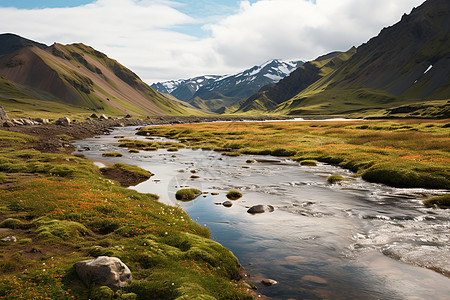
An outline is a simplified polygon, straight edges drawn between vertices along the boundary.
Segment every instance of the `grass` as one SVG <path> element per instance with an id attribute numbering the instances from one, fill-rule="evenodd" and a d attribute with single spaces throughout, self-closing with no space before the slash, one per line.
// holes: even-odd
<path id="1" fill-rule="evenodd" d="M 106 153 L 103 153 L 102 156 L 105 157 L 122 157 L 123 155 L 122 153 L 118 152 L 110 152 Z"/>
<path id="2" fill-rule="evenodd" d="M 181 124 L 170 126 L 149 127 L 141 129 L 143 135 L 156 135 L 183 140 L 186 147 L 208 149 L 216 149 L 220 151 L 245 154 L 282 156 L 289 157 L 301 163 L 315 161 L 333 164 L 351 170 L 366 180 L 398 187 L 441 188 L 446 189 L 450 188 L 450 134 L 449 119 L 433 120 L 385 120 L 334 122 L 271 122 L 239 123 Z M 231 144 L 235 148 L 230 150 Z"/>
<path id="3" fill-rule="evenodd" d="M 197 298 L 212 299 L 252 299 L 234 282 L 240 279 L 240 266 L 235 256 L 221 245 L 209 239 L 209 230 L 192 221 L 183 210 L 157 202 L 158 196 L 151 194 L 143 194 L 122 187 L 116 182 L 103 178 L 99 170 L 91 161 L 65 154 L 45 154 L 35 150 L 27 149 L 23 139 L 33 139 L 27 136 L 11 134 L 11 139 L 4 141 L 0 150 L 0 164 L 2 179 L 15 184 L 7 189 L 0 187 L 0 227 L 9 229 L 8 233 L 0 233 L 0 238 L 13 234 L 18 239 L 17 243 L 0 243 L 0 297 L 10 299 L 103 299 L 112 295 L 116 299 L 170 299 L 178 298 L 191 299 Z M 102 255 L 118 257 L 131 269 L 134 281 L 131 285 L 113 294 L 108 289 L 96 287 L 88 289 L 79 280 L 73 268 L 75 262 Z M 6 135 L 0 130 L 0 136 Z"/>

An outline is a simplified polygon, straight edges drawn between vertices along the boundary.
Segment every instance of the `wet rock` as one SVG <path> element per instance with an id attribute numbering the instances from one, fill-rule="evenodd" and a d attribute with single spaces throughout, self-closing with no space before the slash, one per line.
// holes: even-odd
<path id="1" fill-rule="evenodd" d="M 133 117 L 129 114 L 128 114 L 123 118 L 131 118 Z"/>
<path id="2" fill-rule="evenodd" d="M 105 114 L 101 114 L 103 115 L 100 115 L 99 119 L 103 120 L 107 120 L 108 118 Z"/>
<path id="3" fill-rule="evenodd" d="M 70 126 L 71 121 L 70 120 L 68 117 L 62 117 L 64 118 L 60 118 L 55 121 L 55 124 L 58 125 L 66 126 Z"/>
<path id="4" fill-rule="evenodd" d="M 261 283 L 266 286 L 269 286 L 276 285 L 278 282 L 272 279 L 265 279 L 261 280 Z"/>
<path id="5" fill-rule="evenodd" d="M 17 240 L 15 236 L 8 236 L 6 237 L 1 239 L 0 241 L 3 242 L 17 242 Z"/>
<path id="6" fill-rule="evenodd" d="M 131 282 L 131 271 L 119 258 L 115 257 L 100 256 L 95 259 L 88 260 L 77 262 L 74 266 L 77 273 L 82 282 L 88 287 L 95 285 L 107 286 L 114 290 L 128 286 Z"/>
<path id="7" fill-rule="evenodd" d="M 264 206 L 266 205 L 255 205 L 248 209 L 247 212 L 251 214 L 263 213 L 267 211 L 268 212 L 272 212 L 274 211 L 274 207 L 270 205 Z"/>
<path id="8" fill-rule="evenodd" d="M 97 119 L 98 117 L 98 115 L 94 113 L 90 115 L 90 118 Z"/>
<path id="9" fill-rule="evenodd" d="M 221 204 L 226 207 L 230 207 L 234 204 L 230 201 L 226 201 Z"/>

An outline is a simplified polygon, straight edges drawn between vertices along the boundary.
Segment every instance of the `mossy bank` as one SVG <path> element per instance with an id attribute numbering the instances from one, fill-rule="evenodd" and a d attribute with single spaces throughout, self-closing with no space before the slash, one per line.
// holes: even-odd
<path id="1" fill-rule="evenodd" d="M 179 208 L 167 206 L 156 201 L 158 196 L 151 194 L 143 194 L 121 187 L 119 183 L 102 177 L 99 169 L 89 160 L 61 153 L 43 153 L 29 147 L 38 139 L 24 134 L 0 131 L 0 221 L 0 238 L 14 236 L 17 242 L 1 242 L 0 283 L 0 297 L 11 299 L 102 299 L 108 295 L 116 299 L 219 299 L 252 299 L 236 282 L 241 279 L 241 268 L 235 256 L 221 245 L 209 239 L 209 230 L 192 221 L 186 213 Z M 80 282 L 73 267 L 73 263 L 98 256 L 114 256 L 119 258 L 132 270 L 133 282 L 127 287 L 115 292 L 97 287 L 89 289 Z"/>

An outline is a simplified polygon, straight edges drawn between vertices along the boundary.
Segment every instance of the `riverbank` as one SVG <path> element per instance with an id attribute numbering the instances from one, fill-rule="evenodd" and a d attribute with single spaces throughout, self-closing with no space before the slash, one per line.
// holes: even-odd
<path id="1" fill-rule="evenodd" d="M 450 156 L 447 150 L 450 146 L 450 120 L 401 120 L 379 121 L 354 121 L 274 122 L 238 123 L 186 124 L 142 128 L 139 134 L 146 135 L 157 135 L 180 140 L 181 147 L 202 148 L 222 152 L 226 155 L 255 154 L 289 157 L 301 163 L 312 163 L 316 161 L 333 164 L 348 169 L 369 182 L 381 183 L 396 187 L 430 188 L 437 189 L 450 189 Z"/>
<path id="2" fill-rule="evenodd" d="M 165 205 L 156 201 L 159 196 L 152 194 L 143 194 L 121 187 L 119 183 L 105 179 L 91 161 L 68 154 L 72 151 L 71 141 L 107 132 L 109 127 L 168 122 L 181 122 L 180 118 L 154 120 L 99 120 L 72 124 L 68 126 L 49 124 L 10 127 L 0 131 L 0 238 L 5 240 L 0 242 L 0 296 L 5 298 L 96 299 L 137 299 L 190 299 L 198 297 L 202 299 L 251 299 L 242 277 L 242 269 L 237 259 L 229 250 L 209 239 L 209 230 L 194 223 L 182 209 Z M 76 274 L 73 266 L 76 262 L 99 256 L 111 256 L 120 258 L 132 271 L 133 283 L 117 292 L 107 288 L 85 287 Z"/>

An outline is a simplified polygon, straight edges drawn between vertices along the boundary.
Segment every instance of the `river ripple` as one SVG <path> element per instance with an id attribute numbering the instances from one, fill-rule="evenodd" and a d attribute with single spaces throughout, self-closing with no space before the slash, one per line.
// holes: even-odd
<path id="1" fill-rule="evenodd" d="M 276 299 L 447 299 L 450 294 L 450 279 L 442 274 L 450 276 L 450 211 L 423 207 L 420 200 L 425 196 L 436 195 L 447 191 L 416 189 L 397 189 L 352 178 L 350 172 L 328 165 L 312 167 L 300 166 L 292 161 L 273 157 L 253 156 L 227 157 L 212 151 L 182 149 L 177 152 L 168 152 L 162 149 L 152 152 L 128 153 L 126 149 L 117 147 L 117 136 L 145 139 L 134 135 L 135 128 L 118 128 L 112 134 L 76 142 L 77 150 L 100 165 L 123 162 L 147 169 L 156 174 L 151 179 L 132 188 L 141 192 L 159 194 L 161 202 L 181 206 L 197 223 L 210 228 L 212 237 L 232 251 L 247 270 L 261 293 Z M 185 186 L 196 187 L 207 193 L 190 202 L 177 202 L 174 195 L 177 189 Z M 226 201 L 225 193 L 233 188 L 239 190 L 245 195 L 229 208 L 217 204 Z M 254 215 L 247 214 L 246 209 L 258 204 L 275 206 L 275 212 Z M 339 185 L 328 185 L 325 179 L 330 175 L 340 175 L 351 179 Z M 101 153 L 119 150 L 125 155 L 120 158 L 102 158 Z M 280 283 L 267 288 L 258 282 L 264 278 L 272 278 Z M 252 164 L 246 163 L 247 158 L 257 160 Z M 191 179 L 192 171 L 201 178 Z"/>

